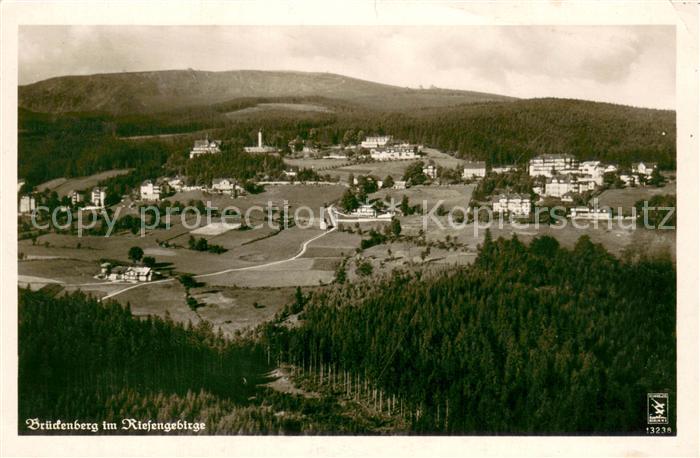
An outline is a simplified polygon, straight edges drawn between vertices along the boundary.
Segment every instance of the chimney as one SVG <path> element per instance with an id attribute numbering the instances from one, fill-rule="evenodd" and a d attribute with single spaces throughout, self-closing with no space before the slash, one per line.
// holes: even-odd
<path id="1" fill-rule="evenodd" d="M 263 147 L 262 134 L 262 130 L 259 130 L 258 135 L 258 147 L 261 148 Z"/>

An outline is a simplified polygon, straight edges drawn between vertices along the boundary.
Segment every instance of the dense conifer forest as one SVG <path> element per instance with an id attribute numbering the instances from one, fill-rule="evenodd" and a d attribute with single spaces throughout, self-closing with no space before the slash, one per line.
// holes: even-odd
<path id="1" fill-rule="evenodd" d="M 676 271 L 671 259 L 619 260 L 583 236 L 571 250 L 560 247 L 556 240 L 543 235 L 526 247 L 517 238 L 493 240 L 488 235 L 474 264 L 441 272 L 402 271 L 357 283 L 336 284 L 305 295 L 298 290 L 294 303 L 247 339 L 228 340 L 214 332 L 208 323 L 184 326 L 167 319 L 132 317 L 130 310 L 114 302 L 101 303 L 80 293 L 55 296 L 51 292 L 20 290 L 19 317 L 19 429 L 26 434 L 23 418 L 117 421 L 121 418 L 206 421 L 208 434 L 408 433 L 471 434 L 634 434 L 644 432 L 647 392 L 670 392 L 672 424 L 675 432 L 676 340 L 675 331 Z M 276 392 L 261 385 L 269 380 L 268 371 L 281 364 L 291 368 L 291 379 L 303 389 L 320 394 L 309 397 Z M 298 313 L 299 326 L 289 326 L 287 316 Z"/>
<path id="2" fill-rule="evenodd" d="M 583 236 L 572 250 L 562 249 L 553 237 L 537 237 L 528 248 L 517 239 L 492 241 L 488 236 L 474 265 L 427 278 L 419 273 L 399 273 L 380 281 L 341 285 L 311 298 L 302 311 L 303 326 L 289 330 L 286 326 L 267 325 L 263 331 L 264 339 L 290 362 L 309 371 L 342 374 L 349 392 L 369 396 L 369 402 L 402 417 L 416 433 L 487 434 L 535 433 L 618 434 L 643 432 L 646 422 L 645 400 L 647 392 L 666 391 L 675 399 L 676 343 L 675 331 L 676 271 L 670 259 L 644 259 L 632 263 L 618 260 Z"/>
<path id="3" fill-rule="evenodd" d="M 143 421 L 170 422 L 180 420 L 205 423 L 206 428 L 198 434 L 300 434 L 332 432 L 350 434 L 374 432 L 387 421 L 374 415 L 351 415 L 352 410 L 329 396 L 310 398 L 276 392 L 262 385 L 271 379 L 267 374 L 272 367 L 268 352 L 255 342 L 240 339 L 231 341 L 212 331 L 211 325 L 204 321 L 195 326 L 182 326 L 169 319 L 133 317 L 129 309 L 113 302 L 102 303 L 79 292 L 59 297 L 50 291 L 31 291 L 21 289 L 19 293 L 19 433 L 32 434 L 25 423 L 26 419 L 90 422 L 117 422 L 128 417 Z M 80 431 L 35 431 L 41 434 L 80 434 Z M 125 433 L 121 430 L 107 431 L 100 430 L 100 434 Z"/>
<path id="4" fill-rule="evenodd" d="M 117 115 L 102 113 L 72 113 L 54 114 L 36 113 L 19 108 L 19 175 L 31 186 L 56 177 L 82 176 L 115 168 L 147 168 L 160 167 L 169 162 L 181 169 L 194 139 L 204 137 L 203 129 L 208 129 L 211 138 L 223 139 L 231 151 L 241 151 L 243 146 L 255 144 L 258 129 L 263 128 L 266 144 L 288 151 L 288 141 L 298 138 L 324 144 L 337 144 L 369 134 L 392 134 L 396 138 L 445 150 L 459 157 L 486 161 L 492 164 L 522 164 L 535 155 L 545 153 L 570 153 L 582 160 L 597 159 L 625 166 L 634 161 L 655 161 L 664 169 L 675 169 L 675 112 L 654 110 L 576 100 L 542 99 L 464 104 L 459 106 L 415 109 L 401 112 L 369 108 L 347 102 L 316 97 L 292 99 L 242 99 L 220 104 L 149 114 Z M 330 109 L 326 112 L 283 110 L 264 111 L 229 117 L 229 110 L 250 107 L 263 102 L 291 102 L 319 104 Z M 163 134 L 190 133 L 183 136 L 124 139 L 125 136 Z M 195 165 L 191 173 L 203 172 Z"/>

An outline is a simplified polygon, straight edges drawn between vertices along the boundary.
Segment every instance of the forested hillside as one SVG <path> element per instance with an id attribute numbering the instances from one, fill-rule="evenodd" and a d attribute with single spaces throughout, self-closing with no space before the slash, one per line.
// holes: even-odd
<path id="1" fill-rule="evenodd" d="M 276 100 L 247 98 L 222 104 L 177 110 L 156 114 L 114 116 L 103 113 L 43 114 L 19 110 L 19 175 L 31 186 L 56 177 L 82 176 L 110 169 L 160 167 L 170 158 L 181 166 L 195 138 L 203 137 L 202 129 L 209 129 L 211 136 L 222 139 L 239 152 L 243 146 L 255 144 L 258 129 L 264 129 L 266 143 L 284 149 L 290 140 L 297 138 L 328 144 L 338 144 L 349 138 L 355 141 L 365 134 L 388 133 L 397 138 L 446 150 L 460 157 L 483 160 L 493 164 L 523 164 L 532 156 L 543 153 L 568 152 L 582 160 L 597 159 L 624 165 L 641 160 L 658 162 L 663 169 L 675 169 L 675 113 L 574 100 L 546 99 L 496 103 L 470 104 L 455 107 L 393 112 L 364 108 L 336 100 L 302 97 L 277 99 L 286 102 L 311 102 L 333 108 L 329 113 L 278 110 L 252 114 L 232 119 L 226 117 L 227 111 Z M 191 133 L 181 137 L 123 140 L 120 135 L 149 135 L 175 132 Z"/>
<path id="2" fill-rule="evenodd" d="M 57 298 L 51 292 L 19 290 L 19 395 L 18 426 L 20 434 L 93 434 L 88 431 L 29 431 L 25 419 L 95 422 L 101 425 L 103 421 L 120 423 L 122 419 L 131 418 L 142 421 L 169 422 L 181 420 L 206 424 L 199 434 L 303 434 L 324 432 L 347 433 L 372 433 L 384 420 L 370 415 L 355 415 L 353 408 L 328 397 L 312 398 L 276 392 L 260 384 L 271 380 L 265 375 L 272 367 L 266 351 L 255 342 L 247 340 L 228 341 L 212 331 L 210 323 L 202 322 L 196 326 L 182 326 L 168 319 L 132 317 L 129 309 L 113 302 L 103 304 L 79 292 Z M 145 434 L 145 431 L 105 431 L 100 428 L 99 434 Z M 176 431 L 170 434 L 192 434 L 194 431 Z"/>
<path id="3" fill-rule="evenodd" d="M 646 393 L 665 391 L 675 400 L 676 343 L 675 330 L 676 272 L 671 261 L 654 258 L 631 263 L 618 260 L 583 236 L 572 251 L 561 248 L 553 237 L 539 237 L 528 247 L 516 239 L 492 241 L 488 235 L 474 265 L 450 270 L 435 277 L 421 278 L 420 273 L 395 273 L 390 278 L 340 286 L 310 299 L 300 316 L 303 324 L 297 328 L 269 325 L 262 330 L 263 337 L 284 358 L 313 372 L 343 374 L 351 392 L 371 390 L 374 398 L 410 423 L 413 431 L 423 433 L 480 434 L 528 433 L 543 434 L 643 433 L 646 422 Z"/>

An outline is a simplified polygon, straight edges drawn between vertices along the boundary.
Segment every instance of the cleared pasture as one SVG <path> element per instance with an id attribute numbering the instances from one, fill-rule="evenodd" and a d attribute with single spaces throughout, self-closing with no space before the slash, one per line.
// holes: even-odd
<path id="1" fill-rule="evenodd" d="M 659 188 L 650 186 L 618 189 L 610 189 L 606 190 L 598 196 L 598 205 L 602 207 L 611 207 L 616 209 L 620 207 L 627 211 L 624 213 L 630 213 L 630 209 L 634 207 L 635 203 L 640 200 L 646 200 L 655 195 L 659 195 L 670 194 L 675 195 L 677 190 L 675 181 L 665 186 Z"/>
<path id="2" fill-rule="evenodd" d="M 401 202 L 403 196 L 408 196 L 410 206 L 420 205 L 422 209 L 425 201 L 429 212 L 440 201 L 444 201 L 442 205 L 448 210 L 455 206 L 462 207 L 467 207 L 471 197 L 474 187 L 473 183 L 468 185 L 430 186 L 414 186 L 403 190 L 385 189 L 381 189 L 369 197 L 389 201 L 393 198 L 397 204 Z"/>
<path id="3" fill-rule="evenodd" d="M 84 177 L 64 178 L 60 178 L 48 181 L 37 186 L 37 190 L 40 191 L 47 189 L 54 191 L 61 197 L 68 195 L 72 190 L 90 190 L 90 188 L 94 187 L 101 181 L 115 176 L 127 174 L 130 170 L 128 169 L 115 169 Z"/>

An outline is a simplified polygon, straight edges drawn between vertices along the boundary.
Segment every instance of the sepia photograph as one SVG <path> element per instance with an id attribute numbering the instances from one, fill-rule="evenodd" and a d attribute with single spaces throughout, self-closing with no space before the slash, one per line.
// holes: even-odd
<path id="1" fill-rule="evenodd" d="M 679 105 L 693 99 L 683 92 L 677 24 L 401 24 L 263 23 L 244 24 L 20 23 L 16 26 L 16 82 L 12 102 L 3 95 L 4 111 L 16 115 L 16 130 L 3 132 L 16 146 L 16 157 L 3 145 L 3 164 L 17 180 L 2 185 L 17 224 L 6 223 L 16 255 L 3 261 L 16 273 L 16 303 L 4 302 L 17 313 L 2 329 L 13 329 L 13 349 L 2 364 L 14 366 L 14 409 L 3 408 L 3 427 L 23 441 L 52 436 L 220 436 L 278 436 L 427 438 L 514 437 L 685 438 L 698 432 L 684 428 L 679 418 L 685 398 L 697 410 L 697 384 L 681 389 L 679 319 L 697 328 L 697 270 L 688 273 L 686 258 L 697 259 L 697 149 L 680 153 L 680 137 L 696 143 L 697 121 L 690 136 L 680 130 Z M 697 334 L 683 346 L 697 358 Z"/>

